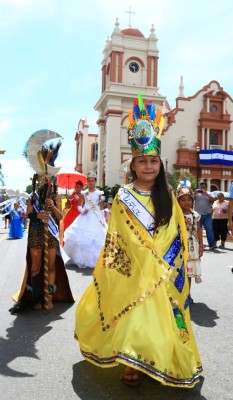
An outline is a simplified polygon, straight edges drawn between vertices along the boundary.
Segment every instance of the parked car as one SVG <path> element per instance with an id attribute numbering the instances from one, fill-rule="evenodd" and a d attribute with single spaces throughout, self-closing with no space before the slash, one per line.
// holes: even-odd
<path id="1" fill-rule="evenodd" d="M 217 198 L 218 193 L 223 193 L 225 199 L 228 200 L 229 198 L 229 192 L 225 192 L 219 191 L 215 190 L 217 191 L 213 191 L 209 193 L 214 197 Z"/>

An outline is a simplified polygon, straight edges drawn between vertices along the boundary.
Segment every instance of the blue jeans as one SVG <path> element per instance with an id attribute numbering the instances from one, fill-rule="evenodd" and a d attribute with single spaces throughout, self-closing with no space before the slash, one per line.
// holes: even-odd
<path id="1" fill-rule="evenodd" d="M 200 221 L 201 227 L 204 226 L 206 232 L 206 236 L 208 243 L 209 247 L 212 247 L 216 245 L 214 233 L 213 228 L 212 219 L 212 215 L 209 213 L 205 215 L 201 215 L 201 219 Z"/>

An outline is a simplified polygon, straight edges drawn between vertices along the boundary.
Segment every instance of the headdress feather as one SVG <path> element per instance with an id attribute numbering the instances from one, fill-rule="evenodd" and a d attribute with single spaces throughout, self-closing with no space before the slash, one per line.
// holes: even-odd
<path id="1" fill-rule="evenodd" d="M 161 143 L 159 139 L 161 135 L 164 124 L 164 119 L 162 116 L 161 110 L 152 103 L 152 100 L 143 101 L 141 93 L 138 93 L 138 99 L 134 101 L 133 106 L 133 110 L 129 110 L 128 127 L 128 131 L 129 139 L 132 149 L 132 153 L 134 157 L 142 155 L 156 155 L 160 156 L 160 151 Z"/>

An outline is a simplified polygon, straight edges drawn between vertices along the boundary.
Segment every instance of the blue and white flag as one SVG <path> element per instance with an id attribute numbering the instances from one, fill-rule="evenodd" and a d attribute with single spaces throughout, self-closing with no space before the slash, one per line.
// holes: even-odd
<path id="1" fill-rule="evenodd" d="M 208 165 L 215 164 L 219 164 L 229 166 L 233 166 L 233 152 L 231 151 L 227 151 L 219 149 L 213 149 L 209 150 L 200 150 L 199 154 L 200 164 L 204 164 Z"/>

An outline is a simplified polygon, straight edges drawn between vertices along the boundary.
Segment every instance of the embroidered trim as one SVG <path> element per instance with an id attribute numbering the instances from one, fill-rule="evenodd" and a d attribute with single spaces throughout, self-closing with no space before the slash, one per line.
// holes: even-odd
<path id="1" fill-rule="evenodd" d="M 49 216 L 48 229 L 51 234 L 59 241 L 59 229 L 57 224 L 51 215 L 51 213 Z M 45 209 L 40 209 L 39 206 L 39 197 L 36 193 L 36 197 L 33 206 L 35 210 L 37 213 L 45 211 L 43 210 Z"/>
<path id="2" fill-rule="evenodd" d="M 158 286 L 160 286 L 164 279 L 166 279 L 165 275 L 160 278 L 158 282 L 154 284 L 152 284 L 151 288 L 148 290 L 142 295 L 134 301 L 133 301 L 125 307 L 109 321 L 107 322 L 105 321 L 105 317 L 103 311 L 102 313 L 101 304 L 101 292 L 96 278 L 94 276 L 94 285 L 96 290 L 98 301 L 98 305 L 100 320 L 101 320 L 102 330 L 104 332 L 114 325 L 117 321 L 120 318 L 134 308 L 144 302 L 147 297 L 151 295 Z"/>
<path id="3" fill-rule="evenodd" d="M 177 386 L 183 386 L 189 387 L 194 385 L 198 381 L 203 369 L 201 365 L 197 365 L 196 372 L 189 378 L 180 378 L 177 373 L 177 376 L 171 376 L 173 375 L 172 371 L 161 371 L 155 368 L 155 362 L 153 361 L 146 362 L 131 356 L 125 353 L 119 352 L 114 356 L 110 357 L 97 357 L 99 355 L 88 352 L 86 352 L 81 349 L 81 352 L 85 358 L 90 360 L 98 365 L 111 365 L 120 362 L 117 360 L 121 360 L 136 367 L 142 371 L 142 372 L 146 373 L 156 379 L 157 377 L 160 381 L 164 381 L 172 385 Z"/>
<path id="4" fill-rule="evenodd" d="M 155 218 L 138 199 L 130 192 L 125 188 L 122 188 L 119 197 L 120 201 L 127 206 L 127 207 L 145 229 L 153 238 L 154 233 L 153 228 L 155 220 Z"/>
<path id="5" fill-rule="evenodd" d="M 176 266 L 175 265 L 174 261 L 179 253 L 182 246 L 182 243 L 180 235 L 180 227 L 178 227 L 178 234 L 172 243 L 170 247 L 163 257 L 164 261 L 165 261 L 172 267 Z"/>

